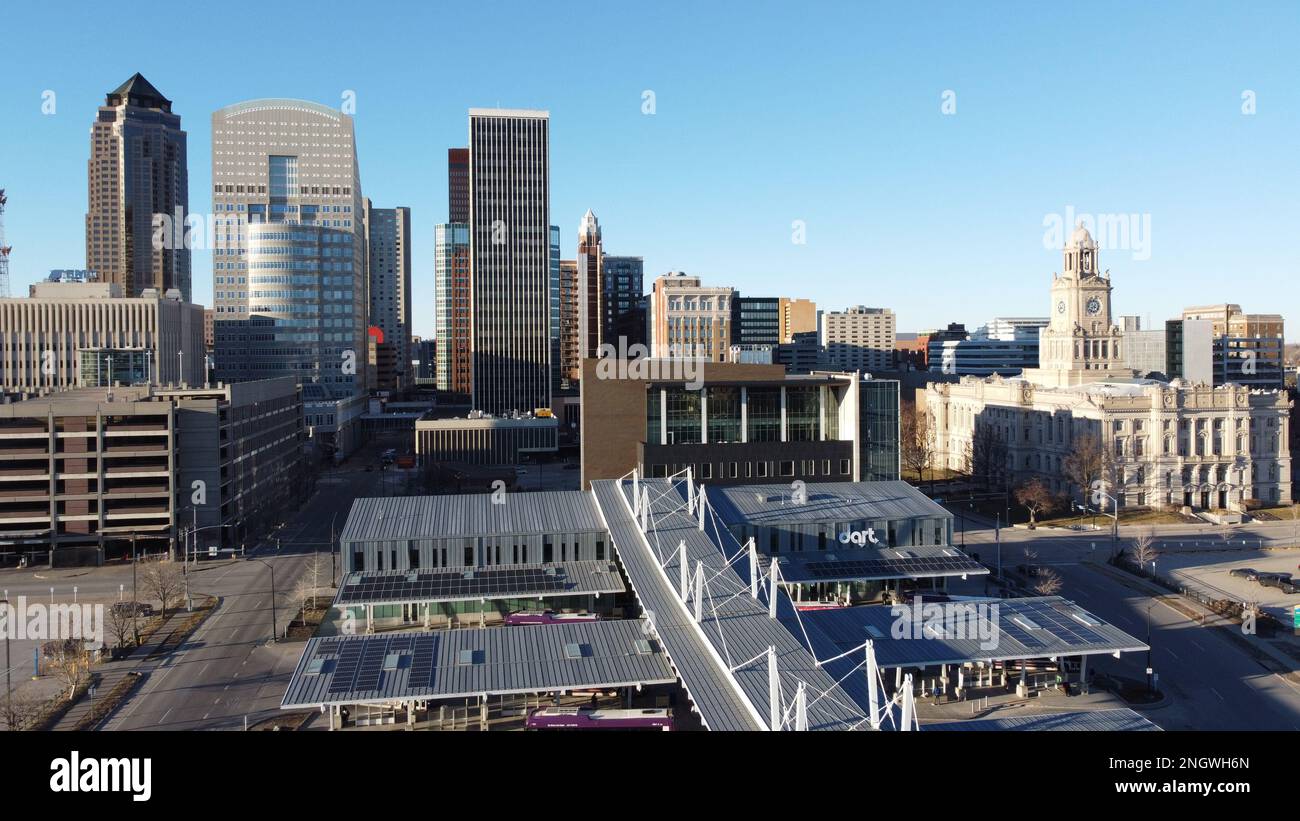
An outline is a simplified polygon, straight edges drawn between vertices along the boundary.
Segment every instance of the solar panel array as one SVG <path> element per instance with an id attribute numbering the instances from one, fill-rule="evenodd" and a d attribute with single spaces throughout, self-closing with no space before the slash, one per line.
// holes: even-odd
<path id="1" fill-rule="evenodd" d="M 844 579 L 894 577 L 899 574 L 920 576 L 939 575 L 952 575 L 964 572 L 984 571 L 983 566 L 966 556 L 954 556 L 916 557 L 889 559 L 869 559 L 838 561 L 814 561 L 803 564 L 810 577 L 816 579 Z"/>
<path id="2" fill-rule="evenodd" d="M 345 585 L 338 595 L 337 604 L 395 601 L 433 601 L 460 598 L 487 598 L 522 596 L 564 592 L 573 586 L 563 569 L 520 566 L 500 569 L 469 569 L 456 571 L 424 572 L 415 571 L 408 574 L 364 574 L 355 582 Z"/>
<path id="3" fill-rule="evenodd" d="M 327 692 L 332 694 L 360 690 L 379 690 L 385 659 L 390 656 L 398 656 L 399 666 L 403 666 L 406 659 L 414 657 L 410 664 L 412 678 L 424 681 L 426 687 L 432 672 L 436 636 L 398 635 L 384 641 L 358 642 L 354 641 L 322 645 L 317 656 L 318 660 L 331 658 L 333 646 L 339 647 L 334 674 Z"/>
<path id="4" fill-rule="evenodd" d="M 1053 637 L 1071 646 L 1080 646 L 1101 643 L 1106 640 L 1104 636 L 1074 617 L 1074 613 L 1087 614 L 1076 606 L 1066 604 L 1043 602 L 1028 602 L 1017 609 L 1022 613 L 1039 625 L 1041 629 L 1049 631 Z"/>

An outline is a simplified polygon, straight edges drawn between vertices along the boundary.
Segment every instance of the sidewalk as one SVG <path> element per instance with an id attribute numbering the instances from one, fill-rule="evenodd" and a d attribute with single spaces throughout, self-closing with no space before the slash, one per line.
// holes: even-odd
<path id="1" fill-rule="evenodd" d="M 67 712 L 51 729 L 55 731 L 70 731 L 75 729 L 78 722 L 84 717 L 128 674 L 139 669 L 149 660 L 149 656 L 191 615 L 182 608 L 170 614 L 165 622 L 152 634 L 148 640 L 125 658 L 113 661 L 102 662 L 94 666 L 91 672 L 101 676 L 93 697 L 88 694 L 70 708 Z"/>

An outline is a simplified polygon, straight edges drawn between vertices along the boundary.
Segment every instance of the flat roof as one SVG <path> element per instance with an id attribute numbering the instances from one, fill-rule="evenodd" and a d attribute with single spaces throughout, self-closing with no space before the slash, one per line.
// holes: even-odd
<path id="1" fill-rule="evenodd" d="M 1104 621 L 1074 603 L 1057 596 L 1014 599 L 988 599 L 925 603 L 923 596 L 916 604 L 862 606 L 805 612 L 804 622 L 814 643 L 823 645 L 825 655 L 853 650 L 873 638 L 878 665 L 883 668 L 930 666 L 980 661 L 1013 660 L 1140 651 L 1148 649 L 1146 644 Z"/>
<path id="2" fill-rule="evenodd" d="M 987 718 L 964 721 L 948 721 L 922 724 L 921 730 L 926 731 L 1158 731 L 1163 729 L 1129 707 L 1091 711 L 1076 711 Z"/>
<path id="3" fill-rule="evenodd" d="M 771 560 L 777 561 L 783 581 L 793 583 L 934 578 L 989 574 L 989 569 L 954 547 L 908 545 L 895 548 L 836 548 L 823 551 L 782 552 L 773 557 L 760 553 L 760 565 L 765 572 Z"/>
<path id="4" fill-rule="evenodd" d="M 594 688 L 603 688 L 672 683 L 676 678 L 659 643 L 646 635 L 643 621 L 629 620 L 329 637 L 310 639 L 293 674 L 281 704 L 282 709 L 312 707 L 327 704 L 358 704 Z"/>
<path id="5" fill-rule="evenodd" d="M 340 542 L 414 539 L 433 539 L 533 534 L 605 532 L 592 495 L 582 491 L 553 491 L 549 492 L 513 492 L 497 498 L 494 494 L 462 494 L 454 495 L 362 498 L 354 502 L 340 536 Z"/>
<path id="6" fill-rule="evenodd" d="M 729 526 L 744 524 L 760 526 L 778 524 L 836 522 L 923 518 L 952 519 L 952 514 L 905 481 L 878 481 L 874 482 L 844 482 L 810 483 L 806 485 L 807 498 L 804 504 L 793 504 L 790 484 L 768 484 L 722 487 L 708 486 L 707 493 L 710 502 L 721 519 Z"/>
<path id="7" fill-rule="evenodd" d="M 611 561 L 591 561 L 485 567 L 353 572 L 345 576 L 334 601 L 334 606 L 424 603 L 621 593 L 626 589 L 617 568 Z"/>

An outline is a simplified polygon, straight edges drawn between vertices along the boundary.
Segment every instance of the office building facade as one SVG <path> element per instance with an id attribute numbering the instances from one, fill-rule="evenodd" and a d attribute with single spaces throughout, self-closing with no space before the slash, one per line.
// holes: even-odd
<path id="1" fill-rule="evenodd" d="M 145 289 L 180 291 L 183 302 L 191 301 L 191 254 L 183 233 L 188 211 L 187 136 L 169 100 L 138 73 L 109 93 L 91 128 L 88 173 L 88 210 L 85 218 L 86 268 L 97 273 L 102 281 L 116 283 L 127 297 L 140 296 Z M 166 218 L 156 224 L 155 214 Z"/>
<path id="2" fill-rule="evenodd" d="M 248 101 L 218 110 L 213 117 L 214 296 L 217 375 L 222 381 L 248 381 L 289 375 L 302 384 L 315 383 L 340 396 L 364 391 L 367 382 L 368 356 L 365 202 L 361 192 L 352 117 L 332 108 L 301 100 L 270 99 Z"/>
<path id="3" fill-rule="evenodd" d="M 559 278 L 558 246 L 554 254 L 549 209 L 549 114 L 543 111 L 471 109 L 469 116 L 470 197 L 471 329 L 472 405 L 476 409 L 495 414 L 549 407 L 559 365 L 552 352 L 558 353 L 558 292 L 551 296 Z"/>
<path id="4" fill-rule="evenodd" d="M 731 343 L 732 301 L 736 295 L 732 288 L 703 286 L 699 276 L 689 276 L 681 272 L 671 272 L 655 279 L 649 300 L 651 349 L 653 357 L 698 359 L 714 362 L 727 362 Z"/>
<path id="5" fill-rule="evenodd" d="M 383 390 L 398 390 L 410 385 L 411 333 L 411 214 L 409 208 L 374 209 L 366 199 L 365 223 L 367 240 L 370 325 L 379 329 L 382 335 L 377 354 L 378 363 L 377 386 Z"/>
<path id="6" fill-rule="evenodd" d="M 1184 308 L 1183 321 L 1206 321 L 1211 323 L 1213 369 L 1213 384 L 1217 386 L 1232 383 L 1270 390 L 1278 390 L 1285 387 L 1285 346 L 1283 317 L 1278 314 L 1246 314 L 1236 303 Z"/>
<path id="7" fill-rule="evenodd" d="M 175 290 L 164 296 L 148 288 L 140 297 L 125 297 L 119 284 L 111 282 L 40 282 L 31 286 L 31 297 L 0 299 L 0 390 L 6 393 L 28 393 L 86 387 L 141 383 L 203 385 L 206 378 L 203 307 L 183 302 Z"/>
<path id="8" fill-rule="evenodd" d="M 825 349 L 828 366 L 840 370 L 890 371 L 894 366 L 894 353 L 896 325 L 893 310 L 855 306 L 841 312 L 825 312 L 821 321 L 821 343 Z"/>
<path id="9" fill-rule="evenodd" d="M 701 362 L 697 381 L 685 379 L 670 368 L 625 369 L 627 376 L 600 373 L 610 364 L 589 360 L 583 362 L 582 399 L 582 482 L 616 478 L 636 468 L 649 477 L 666 476 L 692 465 L 698 481 L 721 484 L 757 484 L 776 481 L 874 481 L 899 479 L 899 386 L 896 381 L 871 379 L 860 373 L 821 372 L 805 376 L 787 375 L 783 366 Z"/>
<path id="10" fill-rule="evenodd" d="M 781 297 L 779 301 L 780 327 L 780 344 L 793 343 L 795 334 L 813 332 L 817 332 L 819 328 L 819 315 L 814 301 L 806 299 L 796 299 Z"/>

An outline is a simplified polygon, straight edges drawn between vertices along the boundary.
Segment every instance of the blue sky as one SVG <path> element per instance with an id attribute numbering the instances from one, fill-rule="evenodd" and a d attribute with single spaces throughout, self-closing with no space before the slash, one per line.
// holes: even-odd
<path id="1" fill-rule="evenodd" d="M 565 258 L 573 256 L 579 219 L 589 206 L 601 219 L 607 252 L 645 256 L 647 277 L 680 269 L 751 294 L 811 297 L 828 310 L 861 303 L 895 309 L 901 332 L 1006 315 L 1047 315 L 1049 283 L 1061 254 L 1044 246 L 1045 219 L 1066 214 L 1135 215 L 1151 229 L 1101 254 L 1115 281 L 1115 310 L 1161 321 L 1189 305 L 1233 300 L 1249 311 L 1284 313 L 1294 340 L 1300 315 L 1296 242 L 1300 193 L 1300 5 L 1292 3 L 803 3 L 283 3 L 270 0 L 250 10 L 170 3 L 164 12 L 126 1 L 113 16 L 124 24 L 105 30 L 102 3 L 11 4 L 6 10 L 6 53 L 0 73 L 0 186 L 10 190 L 7 223 L 14 294 L 52 268 L 83 267 L 88 129 L 103 95 L 138 70 L 172 99 L 189 135 L 191 211 L 210 211 L 210 115 L 224 105 L 259 97 L 295 97 L 335 105 L 354 90 L 362 190 L 378 206 L 410 205 L 414 217 L 414 332 L 433 334 L 432 225 L 446 218 L 446 147 L 465 144 L 468 107 L 548 108 L 552 118 L 552 220 L 563 228 Z M 195 299 L 211 304 L 211 257 L 195 252 Z M 55 91 L 56 113 L 42 114 L 43 91 Z M 956 113 L 943 114 L 944 91 L 955 92 Z M 796 219 L 805 225 L 806 244 L 791 242 Z M 655 94 L 655 114 L 642 114 L 644 91 Z M 1246 90 L 1254 92 L 1255 114 L 1242 114 Z"/>

